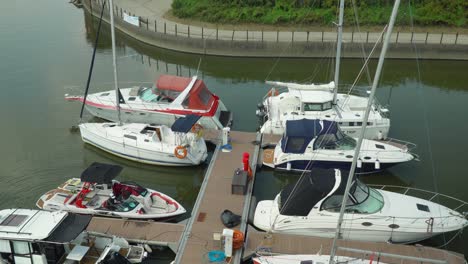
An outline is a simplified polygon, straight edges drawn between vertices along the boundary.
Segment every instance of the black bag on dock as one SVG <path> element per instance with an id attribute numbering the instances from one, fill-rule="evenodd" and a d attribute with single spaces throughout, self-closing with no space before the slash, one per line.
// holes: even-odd
<path id="1" fill-rule="evenodd" d="M 221 220 L 224 225 L 225 226 L 229 228 L 235 227 L 236 226 L 240 224 L 241 220 L 241 216 L 235 214 L 229 210 L 224 210 L 221 215 Z"/>

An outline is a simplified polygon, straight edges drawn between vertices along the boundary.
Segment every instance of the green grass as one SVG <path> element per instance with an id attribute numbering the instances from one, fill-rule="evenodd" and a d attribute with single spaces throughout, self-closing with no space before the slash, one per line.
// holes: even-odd
<path id="1" fill-rule="evenodd" d="M 336 21 L 337 1 L 327 0 L 304 1 L 289 0 L 174 0 L 172 5 L 173 13 L 176 17 L 214 23 L 224 23 L 228 24 L 239 23 L 254 23 L 270 25 L 289 25 L 293 24 L 308 25 L 329 25 Z M 403 1 L 400 7 L 397 25 L 408 25 L 413 24 L 423 26 L 449 26 L 466 27 L 468 22 L 468 0 L 420 0 L 415 5 L 412 1 L 411 13 L 410 11 L 408 1 Z M 381 25 L 387 23 L 393 6 L 387 4 L 393 1 L 363 0 L 357 0 L 359 5 L 358 9 L 359 21 L 361 25 Z M 345 9 L 345 21 L 354 21 L 354 13 L 352 7 L 348 6 Z M 315 6 L 320 2 L 320 7 Z"/>

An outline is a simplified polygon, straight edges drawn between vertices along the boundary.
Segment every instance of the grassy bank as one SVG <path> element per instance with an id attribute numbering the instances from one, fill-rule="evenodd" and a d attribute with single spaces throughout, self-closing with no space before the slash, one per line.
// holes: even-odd
<path id="1" fill-rule="evenodd" d="M 337 1 L 331 0 L 174 0 L 172 6 L 174 16 L 184 19 L 193 19 L 205 22 L 226 24 L 245 23 L 251 23 L 269 25 L 328 25 L 337 20 Z M 417 26 L 435 26 L 468 27 L 468 0 L 421 0 L 409 2 L 405 0 L 401 4 L 397 21 L 397 25 L 409 25 L 413 23 Z M 356 9 L 359 19 L 360 25 L 366 26 L 381 25 L 387 23 L 390 15 L 393 1 L 387 0 L 356 0 L 357 5 Z M 352 1 L 347 1 L 347 5 L 345 9 L 345 21 L 355 21 L 354 9 L 350 5 Z"/>

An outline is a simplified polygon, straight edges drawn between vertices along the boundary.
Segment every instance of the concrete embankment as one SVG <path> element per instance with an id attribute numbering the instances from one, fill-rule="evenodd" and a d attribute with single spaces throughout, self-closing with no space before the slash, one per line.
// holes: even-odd
<path id="1" fill-rule="evenodd" d="M 147 44 L 167 49 L 189 53 L 223 56 L 251 57 L 333 57 L 336 43 L 336 32 L 303 32 L 269 31 L 249 31 L 221 30 L 188 25 L 178 24 L 163 18 L 160 14 L 150 10 L 143 10 L 145 6 L 129 6 L 125 7 L 114 5 L 113 9 L 116 28 L 128 35 Z M 468 60 L 468 35 L 436 33 L 427 33 L 395 32 L 392 36 L 392 43 L 387 54 L 387 58 L 400 59 L 418 58 L 423 59 Z M 367 55 L 370 52 L 381 34 L 376 32 L 345 32 L 343 38 L 343 46 L 342 57 L 347 58 L 363 58 L 363 49 Z M 99 17 L 103 0 L 83 0 L 83 7 L 94 16 Z M 134 17 L 138 16 L 138 27 L 123 20 L 125 14 L 130 14 Z M 102 19 L 109 23 L 108 2 Z M 118 3 L 124 6 L 127 1 L 122 0 Z M 138 11 L 149 17 L 139 16 Z M 375 52 L 372 57 L 377 57 L 379 52 Z M 127 9 L 132 7 L 135 11 Z"/>

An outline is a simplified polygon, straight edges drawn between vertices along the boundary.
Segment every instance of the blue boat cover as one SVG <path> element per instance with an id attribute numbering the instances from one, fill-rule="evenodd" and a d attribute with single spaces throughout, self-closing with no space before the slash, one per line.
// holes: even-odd
<path id="1" fill-rule="evenodd" d="M 313 138 L 323 134 L 334 134 L 338 131 L 338 127 L 336 122 L 325 120 L 320 120 L 303 119 L 299 120 L 290 120 L 286 121 L 286 128 L 285 132 L 281 141 L 282 151 L 285 153 L 304 153 L 306 148 Z"/>
<path id="2" fill-rule="evenodd" d="M 175 121 L 171 127 L 172 131 L 176 132 L 180 132 L 185 133 L 189 132 L 194 124 L 201 118 L 201 116 L 193 115 L 187 115 L 184 117 L 180 118 Z"/>

